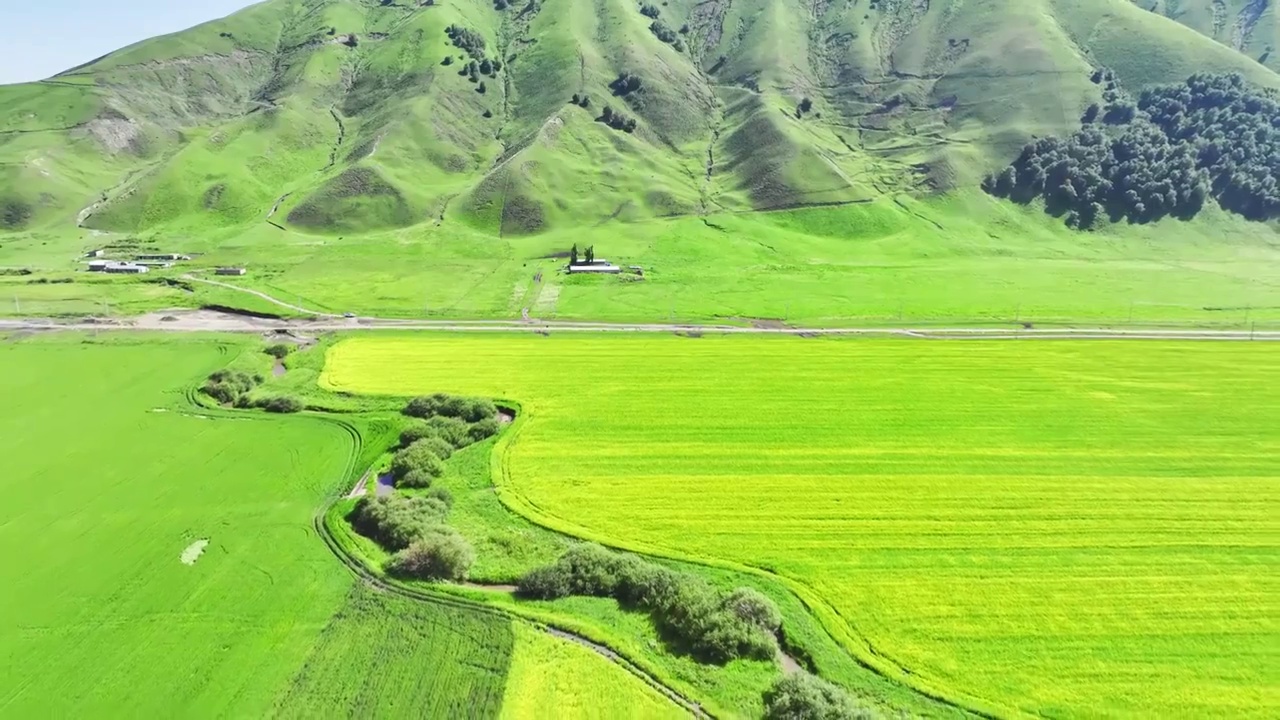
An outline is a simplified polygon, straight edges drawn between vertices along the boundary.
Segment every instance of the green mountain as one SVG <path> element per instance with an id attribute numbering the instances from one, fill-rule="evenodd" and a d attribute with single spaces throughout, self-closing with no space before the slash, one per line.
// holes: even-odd
<path id="1" fill-rule="evenodd" d="M 1266 2 L 1203 2 L 1209 15 L 1172 0 L 1156 3 L 1158 13 L 1125 0 L 673 0 L 657 4 L 628 0 L 269 0 L 224 19 L 132 46 L 42 82 L 0 88 L 0 224 L 10 229 L 81 226 L 101 230 L 202 232 L 268 222 L 313 233 L 358 233 L 454 220 L 484 232 L 518 235 L 605 221 L 855 203 L 901 193 L 923 195 L 972 186 L 1011 161 L 1030 138 L 1071 133 L 1104 90 L 1089 78 L 1105 65 L 1128 91 L 1184 80 L 1194 72 L 1237 72 L 1254 85 L 1280 88 L 1280 76 L 1258 62 L 1275 33 L 1269 8 L 1248 23 L 1235 44 L 1232 24 Z"/>

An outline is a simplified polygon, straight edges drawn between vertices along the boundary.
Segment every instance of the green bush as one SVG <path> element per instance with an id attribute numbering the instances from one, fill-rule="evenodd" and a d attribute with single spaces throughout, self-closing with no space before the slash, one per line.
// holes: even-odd
<path id="1" fill-rule="evenodd" d="M 393 496 L 372 498 L 364 497 L 358 501 L 349 518 L 354 529 L 359 533 L 374 540 L 387 549 L 397 551 L 405 548 L 445 522 L 450 508 L 437 498 Z"/>
<path id="2" fill-rule="evenodd" d="M 547 600 L 564 598 L 573 594 L 573 589 L 570 583 L 570 575 L 558 563 L 533 569 L 524 574 L 518 582 L 518 592 L 528 598 Z"/>
<path id="3" fill-rule="evenodd" d="M 395 483 L 396 487 L 402 488 L 423 489 L 431 487 L 437 477 L 428 471 L 417 469 L 408 472 L 402 477 L 398 478 Z"/>
<path id="4" fill-rule="evenodd" d="M 234 389 L 228 385 L 215 382 L 211 380 L 204 385 L 203 392 L 219 402 L 225 404 L 234 403 L 238 396 Z"/>
<path id="5" fill-rule="evenodd" d="M 798 672 L 779 679 L 763 696 L 765 706 L 764 719 L 769 720 L 868 720 L 876 715 L 872 712 L 857 705 L 843 689 L 818 677 L 802 672 Z"/>
<path id="6" fill-rule="evenodd" d="M 265 347 L 264 353 L 277 359 L 282 359 L 291 354 L 293 347 L 285 343 L 278 343 Z"/>
<path id="7" fill-rule="evenodd" d="M 454 446 L 444 439 L 436 435 L 422 438 L 409 445 L 410 447 L 419 446 L 426 447 L 441 460 L 445 460 L 449 458 L 455 450 Z"/>
<path id="8" fill-rule="evenodd" d="M 437 486 L 430 489 L 424 497 L 436 499 L 443 503 L 446 507 L 452 509 L 454 502 L 453 494 L 446 488 Z"/>
<path id="9" fill-rule="evenodd" d="M 470 428 L 465 422 L 456 418 L 440 416 L 430 418 L 427 422 L 428 426 L 434 429 L 440 437 L 459 449 L 466 447 L 472 443 L 469 432 Z"/>
<path id="10" fill-rule="evenodd" d="M 433 450 L 426 440 L 419 440 L 412 445 L 399 451 L 394 455 L 391 466 L 391 472 L 399 484 L 405 484 L 412 487 L 425 487 L 430 484 L 430 478 L 423 485 L 416 484 L 422 477 L 431 478 L 439 477 L 443 471 L 443 464 L 441 459 Z M 411 472 L 415 474 L 415 484 L 406 483 Z"/>
<path id="11" fill-rule="evenodd" d="M 204 393 L 224 404 L 236 403 L 240 398 L 262 382 L 262 378 L 239 371 L 220 370 L 211 374 L 203 388 Z"/>
<path id="12" fill-rule="evenodd" d="M 401 447 L 407 447 L 420 440 L 435 437 L 440 437 L 439 431 L 425 423 L 414 423 L 401 432 L 399 438 Z"/>
<path id="13" fill-rule="evenodd" d="M 737 617 L 762 629 L 772 634 L 780 630 L 782 622 L 782 617 L 775 604 L 761 593 L 753 589 L 744 587 L 736 589 L 722 601 L 722 607 Z"/>
<path id="14" fill-rule="evenodd" d="M 419 579 L 438 580 L 464 580 L 475 559 L 474 549 L 462 536 L 450 528 L 439 526 L 428 530 L 423 536 L 395 555 L 388 564 L 388 570 L 395 574 Z"/>
<path id="15" fill-rule="evenodd" d="M 468 431 L 468 435 L 473 442 L 479 442 L 495 435 L 500 431 L 500 423 L 495 419 L 491 417 L 476 422 L 469 427 Z"/>
<path id="16" fill-rule="evenodd" d="M 426 442 L 421 440 L 416 442 L 400 451 L 392 459 L 392 474 L 401 479 L 412 470 L 423 470 L 438 477 L 445 469 L 440 459 Z"/>
<path id="17" fill-rule="evenodd" d="M 701 660 L 722 663 L 738 658 L 773 659 L 778 652 L 776 634 L 781 624 L 781 615 L 772 601 L 752 589 L 740 588 L 722 595 L 701 578 L 676 572 L 634 556 L 615 553 L 597 545 L 583 544 L 572 547 L 556 563 L 527 572 L 517 584 L 521 595 L 539 599 L 553 599 L 575 595 L 610 597 L 649 611 L 656 625 Z"/>
<path id="18" fill-rule="evenodd" d="M 426 419 L 438 416 L 456 418 L 468 423 L 477 422 L 486 418 L 495 418 L 498 409 L 491 401 L 480 398 L 471 398 L 440 393 L 418 397 L 411 400 L 403 411 L 405 415 Z"/>
<path id="19" fill-rule="evenodd" d="M 305 408 L 304 403 L 296 397 L 284 395 L 263 399 L 259 405 L 268 412 L 273 413 L 288 414 L 300 412 Z"/>

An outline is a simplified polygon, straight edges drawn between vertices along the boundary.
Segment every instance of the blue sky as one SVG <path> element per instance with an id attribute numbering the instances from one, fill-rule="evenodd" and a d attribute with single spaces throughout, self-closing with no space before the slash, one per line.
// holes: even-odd
<path id="1" fill-rule="evenodd" d="M 220 17 L 252 4 L 257 0 L 0 0 L 0 28 L 4 28 L 4 38 L 0 45 L 0 85 L 42 79 L 143 39 L 179 30 Z"/>

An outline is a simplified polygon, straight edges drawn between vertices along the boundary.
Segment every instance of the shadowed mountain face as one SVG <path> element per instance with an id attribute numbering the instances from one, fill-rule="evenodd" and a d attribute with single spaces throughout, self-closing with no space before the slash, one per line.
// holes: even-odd
<path id="1" fill-rule="evenodd" d="M 79 224 L 108 230 L 216 230 L 265 221 L 315 232 L 349 233 L 455 220 L 495 233 L 521 234 L 605 220 L 853 203 L 895 193 L 923 194 L 977 184 L 983 175 L 1008 163 L 1031 137 L 1070 133 L 1101 92 L 1089 75 L 1104 64 L 1130 89 L 1183 80 L 1196 71 L 1239 72 L 1256 85 L 1280 86 L 1280 78 L 1254 60 L 1273 35 L 1269 3 L 1202 2 L 1235 18 L 1256 4 L 1266 6 L 1235 45 L 1215 23 L 1206 30 L 1186 3 L 1160 2 L 1155 12 L 1125 0 L 674 0 L 663 3 L 628 0 L 270 0 L 227 18 L 136 45 L 44 82 L 0 88 L 0 229 Z"/>

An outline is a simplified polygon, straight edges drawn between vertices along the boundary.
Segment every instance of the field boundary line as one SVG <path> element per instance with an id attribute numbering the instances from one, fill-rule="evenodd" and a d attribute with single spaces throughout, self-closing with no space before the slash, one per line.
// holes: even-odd
<path id="1" fill-rule="evenodd" d="M 517 441 L 524 425 L 536 415 L 525 409 L 495 445 L 490 459 L 491 481 L 499 500 L 513 512 L 540 526 L 557 533 L 620 550 L 763 577 L 782 584 L 817 618 L 819 624 L 836 643 L 847 651 L 855 662 L 887 679 L 898 683 L 927 698 L 962 711 L 992 720 L 1011 717 L 1030 717 L 1026 713 L 959 692 L 948 692 L 935 687 L 882 653 L 818 593 L 799 581 L 784 575 L 726 560 L 689 555 L 639 542 L 625 544 L 597 534 L 572 522 L 546 512 L 516 490 L 508 460 L 509 450 Z"/>

